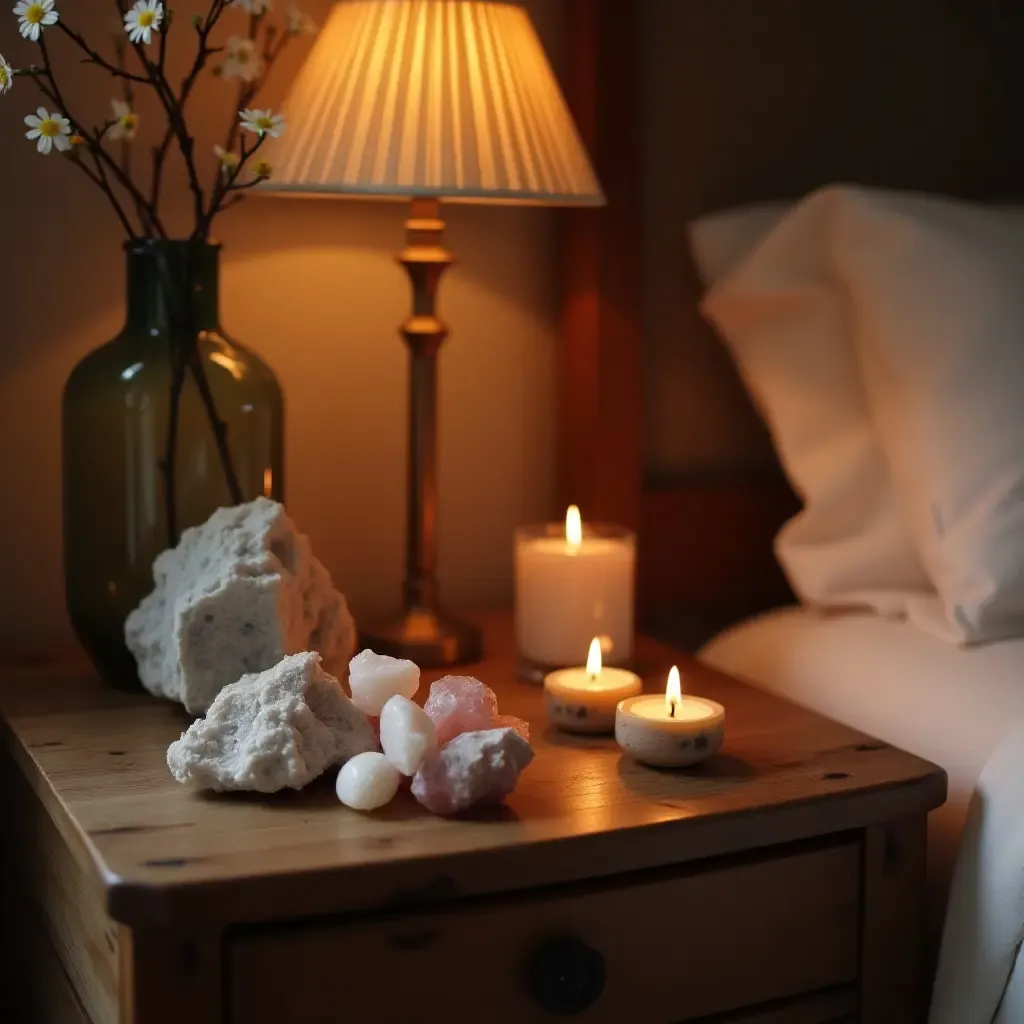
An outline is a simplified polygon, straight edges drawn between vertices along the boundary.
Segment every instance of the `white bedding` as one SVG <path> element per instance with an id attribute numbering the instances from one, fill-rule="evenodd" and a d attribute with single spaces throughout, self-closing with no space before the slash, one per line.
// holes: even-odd
<path id="1" fill-rule="evenodd" d="M 701 655 L 709 664 L 932 761 L 948 771 L 949 799 L 929 820 L 930 903 L 934 933 L 937 937 L 949 896 L 949 909 L 936 979 L 930 1024 L 1024 1024 L 1024 962 L 1013 971 L 1024 932 L 1024 639 L 957 649 L 907 623 L 858 612 L 825 614 L 805 609 L 782 609 L 735 626 L 707 644 Z M 949 883 L 960 850 L 952 891 Z"/>

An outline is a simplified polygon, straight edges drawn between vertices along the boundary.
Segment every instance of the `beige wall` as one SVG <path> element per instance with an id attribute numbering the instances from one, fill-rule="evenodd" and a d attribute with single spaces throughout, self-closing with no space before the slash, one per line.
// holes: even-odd
<path id="1" fill-rule="evenodd" d="M 406 357 L 395 329 L 409 302 L 406 283 L 391 255 L 401 242 L 401 205 L 338 201 L 253 200 L 227 215 L 218 233 L 225 245 L 222 304 L 224 328 L 267 358 L 280 377 L 287 399 L 288 506 L 358 613 L 377 613 L 397 602 L 403 554 Z M 40 157 L 23 137 L 22 117 L 38 105 L 32 82 L 19 78 L 13 92 L 0 100 L 0 308 L 3 328 L 0 336 L 0 534 L 7 585 L 0 590 L 0 649 L 39 653 L 69 641 L 61 585 L 59 449 L 60 391 L 68 371 L 82 355 L 114 334 L 121 321 L 123 289 L 119 231 L 101 196 L 59 157 Z M 548 211 L 457 206 L 448 208 L 448 240 L 459 261 L 442 288 L 442 312 L 453 330 L 441 360 L 441 580 L 452 606 L 505 602 L 510 594 L 512 528 L 518 523 L 552 514 L 556 317 L 555 216 Z M 221 83 L 212 82 L 195 106 L 197 132 L 212 145 L 232 107 Z M 73 82 L 76 105 L 102 118 L 110 83 L 101 72 L 87 69 Z M 558 53 L 562 0 L 534 0 L 529 7 L 550 51 Z M 13 16 L 0 14 L 0 50 L 16 65 L 31 61 L 31 46 L 17 39 Z M 276 100 L 299 51 L 282 65 L 268 98 Z M 92 32 L 107 23 L 105 14 L 68 17 Z M 305 9 L 322 19 L 331 0 L 305 0 Z"/>

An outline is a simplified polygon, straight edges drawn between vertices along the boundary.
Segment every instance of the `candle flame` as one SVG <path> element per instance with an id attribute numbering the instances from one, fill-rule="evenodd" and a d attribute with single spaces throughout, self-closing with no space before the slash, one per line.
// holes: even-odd
<path id="1" fill-rule="evenodd" d="M 666 700 L 666 708 L 670 717 L 674 717 L 677 705 L 681 702 L 682 698 L 681 679 L 679 670 L 677 666 L 673 666 L 670 670 L 668 677 L 665 700 Z"/>
<path id="2" fill-rule="evenodd" d="M 598 676 L 602 670 L 602 656 L 600 639 L 595 636 L 590 645 L 586 665 L 586 672 L 593 677 Z"/>
<path id="3" fill-rule="evenodd" d="M 565 525 L 567 543 L 572 547 L 579 547 L 582 543 L 582 524 L 580 511 L 577 505 L 570 505 L 567 511 Z"/>

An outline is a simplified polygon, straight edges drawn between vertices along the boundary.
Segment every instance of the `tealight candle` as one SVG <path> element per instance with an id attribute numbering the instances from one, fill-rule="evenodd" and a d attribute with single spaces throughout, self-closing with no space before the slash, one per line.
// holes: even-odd
<path id="1" fill-rule="evenodd" d="M 701 761 L 720 751 L 724 739 L 725 711 L 721 704 L 703 698 L 682 695 L 679 670 L 674 665 L 669 674 L 665 696 L 637 696 L 622 701 L 617 708 L 615 718 L 615 738 L 620 747 L 639 761 L 652 766 L 681 767 Z"/>
<path id="2" fill-rule="evenodd" d="M 520 528 L 515 535 L 515 626 L 521 674 L 539 683 L 550 670 L 575 665 L 593 636 L 600 636 L 607 664 L 626 665 L 632 657 L 635 559 L 635 536 L 626 529 L 605 524 L 583 524 L 577 506 L 569 506 L 564 524 L 548 524 Z"/>
<path id="3" fill-rule="evenodd" d="M 549 674 L 544 677 L 545 704 L 548 721 L 553 725 L 568 732 L 598 734 L 611 734 L 615 731 L 616 709 L 620 702 L 641 693 L 641 679 L 633 673 L 622 669 L 602 667 L 600 639 L 594 638 L 591 642 L 586 667 L 564 669 Z"/>

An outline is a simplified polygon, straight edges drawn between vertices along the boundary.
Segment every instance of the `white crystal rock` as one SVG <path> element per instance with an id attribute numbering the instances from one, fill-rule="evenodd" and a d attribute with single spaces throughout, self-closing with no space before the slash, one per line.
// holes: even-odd
<path id="1" fill-rule="evenodd" d="M 378 654 L 367 649 L 354 656 L 349 663 L 349 685 L 353 700 L 362 712 L 371 716 L 380 716 L 385 703 L 396 694 L 411 698 L 419 689 L 420 669 L 413 662 Z"/>
<path id="2" fill-rule="evenodd" d="M 376 752 L 365 752 L 357 755 L 343 765 L 339 772 L 336 783 L 336 792 L 340 802 L 353 809 L 363 811 L 372 811 L 385 805 L 393 799 L 401 782 L 401 773 L 383 754 Z"/>
<path id="3" fill-rule="evenodd" d="M 167 751 L 167 762 L 175 779 L 195 789 L 246 790 L 269 793 L 286 788 L 300 789 L 333 765 L 377 746 L 368 719 L 352 704 L 338 681 L 321 668 L 319 655 L 311 651 L 286 657 L 273 667 L 261 673 L 245 676 L 220 691 L 204 719 L 197 720 Z"/>
<path id="4" fill-rule="evenodd" d="M 428 756 L 423 765 L 413 778 L 412 793 L 423 806 L 436 814 L 451 815 L 481 804 L 497 803 L 514 790 L 521 773 L 533 759 L 533 749 L 512 727 L 461 733 L 439 751 Z"/>
<path id="5" fill-rule="evenodd" d="M 379 727 L 381 748 L 388 759 L 403 775 L 412 776 L 419 769 L 427 755 L 438 746 L 436 729 L 433 721 L 419 705 L 402 695 L 395 695 L 388 700 L 381 711 Z"/>
<path id="6" fill-rule="evenodd" d="M 270 669 L 286 655 L 311 650 L 321 653 L 326 671 L 342 679 L 355 646 L 355 627 L 343 596 L 333 586 L 326 568 L 312 555 L 309 539 L 298 531 L 281 504 L 262 497 L 250 503 L 217 510 L 204 525 L 184 531 L 177 547 L 163 552 L 153 563 L 155 588 L 126 619 L 126 643 L 135 658 L 143 685 L 153 694 L 179 701 L 193 714 L 204 713 L 222 687 L 246 674 Z"/>

